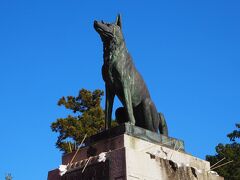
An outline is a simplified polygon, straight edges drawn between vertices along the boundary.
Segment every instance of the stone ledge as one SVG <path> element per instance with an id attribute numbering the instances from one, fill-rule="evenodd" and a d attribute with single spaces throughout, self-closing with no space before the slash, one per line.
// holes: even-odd
<path id="1" fill-rule="evenodd" d="M 106 131 L 101 132 L 86 139 L 86 145 L 88 146 L 93 144 L 97 142 L 102 140 L 111 138 L 124 134 L 138 138 L 152 143 L 159 144 L 160 144 L 167 147 L 181 151 L 184 151 L 184 141 L 170 137 L 165 136 L 148 130 L 144 129 L 140 127 L 135 126 L 128 123 L 125 123 L 110 129 Z"/>

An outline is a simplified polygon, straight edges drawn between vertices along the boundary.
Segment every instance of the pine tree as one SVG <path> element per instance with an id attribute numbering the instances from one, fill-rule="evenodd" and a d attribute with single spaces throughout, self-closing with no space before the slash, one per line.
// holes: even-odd
<path id="1" fill-rule="evenodd" d="M 239 144 L 240 136 L 240 124 L 236 124 L 236 128 L 238 128 L 226 136 L 230 139 L 230 143 L 228 144 L 223 144 L 221 143 L 216 146 L 216 150 L 217 154 L 213 156 L 209 155 L 206 156 L 206 160 L 210 161 L 210 164 L 213 165 L 221 160 L 225 160 L 218 164 L 220 165 L 224 163 L 232 161 L 232 162 L 224 166 L 214 169 L 217 173 L 225 178 L 225 180 L 240 180 L 240 142 Z"/>
<path id="2" fill-rule="evenodd" d="M 79 145 L 86 133 L 88 137 L 104 130 L 104 112 L 100 105 L 101 99 L 104 94 L 103 91 L 99 90 L 98 89 L 92 92 L 85 89 L 81 89 L 77 97 L 71 96 L 63 97 L 59 99 L 58 104 L 59 106 L 63 106 L 73 112 L 65 118 L 60 118 L 51 124 L 52 131 L 59 133 L 59 135 L 56 143 L 56 147 L 65 153 L 71 152 L 75 147 Z M 117 123 L 112 123 L 115 124 Z"/>

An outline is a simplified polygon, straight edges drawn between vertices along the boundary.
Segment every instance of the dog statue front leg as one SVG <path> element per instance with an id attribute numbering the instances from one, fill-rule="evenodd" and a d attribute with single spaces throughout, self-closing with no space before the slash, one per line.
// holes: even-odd
<path id="1" fill-rule="evenodd" d="M 135 125 L 135 118 L 133 114 L 133 109 L 132 104 L 131 93 L 129 89 L 129 88 L 124 87 L 124 105 L 127 111 L 127 114 L 130 124 Z"/>
<path id="2" fill-rule="evenodd" d="M 105 130 L 107 130 L 107 129 L 111 128 L 111 120 L 112 112 L 114 97 L 115 95 L 111 89 L 106 85 L 105 87 L 106 91 L 106 95 L 105 108 Z"/>

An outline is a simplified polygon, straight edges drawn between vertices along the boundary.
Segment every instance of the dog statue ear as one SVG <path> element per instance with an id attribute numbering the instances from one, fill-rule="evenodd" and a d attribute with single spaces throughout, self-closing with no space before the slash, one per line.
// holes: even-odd
<path id="1" fill-rule="evenodd" d="M 122 29 L 121 15 L 119 13 L 116 19 L 116 24 Z"/>

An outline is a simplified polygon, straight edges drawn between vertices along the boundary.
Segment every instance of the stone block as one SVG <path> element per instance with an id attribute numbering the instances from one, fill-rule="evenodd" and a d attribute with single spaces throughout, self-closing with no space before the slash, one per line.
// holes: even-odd
<path id="1" fill-rule="evenodd" d="M 58 175 L 58 170 L 50 171 L 48 175 L 48 180 L 117 180 L 223 180 L 223 178 L 211 172 L 209 162 L 200 159 L 190 155 L 184 151 L 184 145 L 183 141 L 167 137 L 163 137 L 156 133 L 150 132 L 146 130 L 126 124 L 122 126 L 118 127 L 114 130 L 112 129 L 93 136 L 87 139 L 86 146 L 81 148 L 73 162 L 68 168 L 68 171 L 62 177 Z M 73 152 L 62 156 L 62 164 L 68 164 L 71 160 L 75 152 Z"/>

